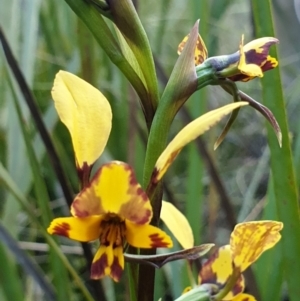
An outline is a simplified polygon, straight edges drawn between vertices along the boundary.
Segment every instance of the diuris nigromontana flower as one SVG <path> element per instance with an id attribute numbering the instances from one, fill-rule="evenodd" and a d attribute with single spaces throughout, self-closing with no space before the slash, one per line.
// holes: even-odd
<path id="1" fill-rule="evenodd" d="M 91 268 L 91 278 L 98 279 L 108 275 L 116 281 L 120 280 L 124 266 L 124 257 L 123 253 L 127 243 L 138 248 L 172 247 L 172 241 L 166 233 L 150 224 L 153 213 L 149 198 L 136 179 L 134 172 L 130 166 L 124 162 L 114 161 L 105 164 L 100 167 L 91 180 L 89 178 L 91 168 L 98 157 L 102 154 L 110 133 L 112 116 L 110 104 L 101 92 L 83 80 L 72 74 L 61 70 L 57 75 L 54 84 L 52 94 L 58 114 L 61 120 L 67 127 L 71 136 L 75 154 L 76 165 L 81 182 L 82 189 L 73 201 L 71 208 L 71 217 L 55 218 L 47 229 L 50 234 L 62 235 L 78 241 L 85 242 L 99 240 L 100 245 L 94 257 Z"/>

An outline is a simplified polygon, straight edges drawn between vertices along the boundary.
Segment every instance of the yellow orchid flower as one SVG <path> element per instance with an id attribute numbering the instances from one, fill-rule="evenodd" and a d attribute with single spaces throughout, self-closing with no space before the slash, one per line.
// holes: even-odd
<path id="1" fill-rule="evenodd" d="M 114 161 L 102 166 L 96 173 L 88 186 L 81 191 L 75 198 L 72 204 L 71 209 L 72 217 L 57 218 L 53 220 L 47 231 L 51 234 L 61 235 L 78 241 L 85 242 L 93 241 L 98 239 L 100 243 L 100 247 L 96 253 L 91 268 L 91 278 L 98 279 L 106 275 L 111 276 L 115 281 L 119 281 L 124 267 L 124 262 L 123 249 L 126 242 L 135 247 L 142 248 L 172 247 L 172 242 L 169 236 L 164 232 L 156 227 L 149 225 L 152 217 L 152 208 L 149 200 L 146 194 L 136 180 L 134 173 L 130 166 L 122 162 Z"/>
<path id="2" fill-rule="evenodd" d="M 265 37 L 254 40 L 245 45 L 243 45 L 244 36 L 242 34 L 242 37 L 239 48 L 239 52 L 234 53 L 234 54 L 227 56 L 228 62 L 230 65 L 224 68 L 220 71 L 218 73 L 219 76 L 225 77 L 233 81 L 241 81 L 245 82 L 250 80 L 256 77 L 263 77 L 263 73 L 274 68 L 278 66 L 278 61 L 274 58 L 269 55 L 269 48 L 274 44 L 279 43 L 278 39 L 271 37 Z"/>
<path id="3" fill-rule="evenodd" d="M 108 274 L 114 281 L 119 281 L 124 267 L 124 259 L 123 250 L 127 243 L 138 248 L 172 247 L 172 242 L 169 236 L 160 229 L 149 224 L 152 217 L 152 208 L 148 197 L 136 179 L 134 172 L 128 164 L 114 160 L 100 167 L 91 180 L 89 180 L 90 169 L 97 158 L 101 155 L 107 142 L 111 128 L 112 113 L 109 103 L 101 92 L 73 74 L 61 70 L 56 76 L 52 93 L 56 108 L 61 120 L 67 127 L 70 133 L 75 153 L 76 163 L 79 175 L 83 185 L 83 189 L 75 198 L 71 207 L 71 217 L 54 218 L 47 230 L 50 234 L 62 235 L 78 241 L 85 242 L 99 240 L 100 246 L 94 257 L 91 268 L 91 278 L 98 279 Z"/>
<path id="4" fill-rule="evenodd" d="M 243 293 L 245 286 L 244 279 L 241 273 L 244 271 L 254 262 L 258 259 L 263 252 L 271 248 L 280 240 L 281 236 L 279 232 L 283 227 L 282 222 L 270 221 L 256 221 L 252 222 L 249 222 L 237 224 L 230 237 L 230 244 L 219 248 L 202 267 L 199 273 L 199 284 L 208 284 L 215 285 L 219 288 L 219 292 L 214 296 L 215 300 L 250 301 L 255 301 L 254 297 L 248 294 Z"/>
<path id="5" fill-rule="evenodd" d="M 263 77 L 263 73 L 271 69 L 275 68 L 278 64 L 277 60 L 269 55 L 269 48 L 274 44 L 279 43 L 278 39 L 271 37 L 265 37 L 253 40 L 245 45 L 243 44 L 244 37 L 243 35 L 240 43 L 239 50 L 233 54 L 217 56 L 208 58 L 208 53 L 204 41 L 199 34 L 197 41 L 195 52 L 195 65 L 196 67 L 203 63 L 213 66 L 218 77 L 223 78 L 227 78 L 233 81 L 247 81 L 257 77 Z M 178 46 L 178 54 L 180 55 L 187 41 L 188 37 L 187 35 Z"/>

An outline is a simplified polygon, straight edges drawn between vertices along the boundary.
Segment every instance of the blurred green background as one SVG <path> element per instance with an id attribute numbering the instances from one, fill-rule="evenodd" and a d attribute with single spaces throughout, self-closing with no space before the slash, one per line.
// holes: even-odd
<path id="1" fill-rule="evenodd" d="M 265 119 L 250 107 L 243 108 L 222 145 L 214 152 L 213 145 L 224 124 L 225 120 L 183 151 L 165 177 L 165 199 L 173 202 L 186 214 L 193 228 L 196 244 L 214 242 L 219 245 L 228 243 L 230 232 L 236 222 L 260 219 L 291 220 L 284 235 L 294 235 L 285 245 L 282 241 L 253 265 L 253 272 L 246 275 L 250 292 L 255 291 L 261 301 L 299 300 L 300 290 L 295 283 L 300 276 L 299 259 L 299 223 L 297 194 L 300 182 L 300 122 L 299 118 L 300 68 L 300 1 L 263 1 L 272 8 L 270 15 L 259 1 L 231 0 L 191 0 L 135 1 L 135 5 L 149 38 L 156 64 L 161 94 L 177 58 L 177 46 L 189 31 L 197 19 L 201 19 L 199 31 L 206 44 L 210 56 L 237 52 L 241 35 L 245 34 L 245 43 L 255 38 L 270 35 L 269 31 L 273 19 L 276 36 L 280 41 L 277 50 L 281 80 L 277 69 L 266 73 L 263 83 L 259 79 L 237 84 L 240 89 L 271 108 L 281 127 L 284 120 L 277 114 L 276 107 L 285 117 L 285 113 L 277 103 L 282 86 L 289 134 L 283 137 L 285 151 L 280 150 L 273 132 L 267 128 Z M 115 284 L 108 278 L 96 284 L 90 280 L 80 244 L 66 239 L 56 239 L 62 247 L 61 256 L 52 245 L 50 252 L 44 231 L 53 216 L 64 216 L 70 214 L 60 186 L 23 97 L 1 49 L 0 54 L 0 211 L 2 232 L 7 231 L 21 249 L 14 252 L 12 243 L 0 236 L 0 300 L 48 300 L 45 291 L 38 283 L 38 279 L 43 279 L 55 293 L 55 300 L 129 300 L 127 278 L 124 274 L 121 284 Z M 66 129 L 58 120 L 50 93 L 55 75 L 60 69 L 73 72 L 100 89 L 110 102 L 113 112 L 113 128 L 108 145 L 97 164 L 114 159 L 128 162 L 134 167 L 141 182 L 147 132 L 137 95 L 123 75 L 110 61 L 91 34 L 63 0 L 0 0 L 0 23 L 26 80 L 35 98 L 46 126 L 52 138 L 73 191 L 78 193 L 78 183 L 70 137 Z M 196 92 L 178 114 L 173 124 L 170 139 L 192 118 L 232 101 L 231 97 L 216 85 Z M 155 297 L 170 300 L 178 296 L 189 283 L 185 261 L 177 261 L 157 272 Z M 92 297 L 88 296 L 70 273 L 72 266 L 82 280 L 82 285 L 90 290 Z M 35 267 L 39 267 L 35 277 L 26 265 L 24 257 Z M 33 147 L 31 155 L 23 135 Z M 22 117 L 17 115 L 16 102 L 20 108 Z M 287 165 L 288 174 L 279 170 Z M 291 186 L 279 185 L 290 180 Z M 70 260 L 70 268 L 62 258 Z M 283 199 L 278 190 L 288 198 Z M 288 152 L 291 145 L 292 155 Z"/>

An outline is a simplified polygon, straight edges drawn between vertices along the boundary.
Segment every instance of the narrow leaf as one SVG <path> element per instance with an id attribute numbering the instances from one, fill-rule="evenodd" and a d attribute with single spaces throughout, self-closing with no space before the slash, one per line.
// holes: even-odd
<path id="1" fill-rule="evenodd" d="M 43 272 L 36 263 L 32 261 L 28 255 L 21 249 L 19 247 L 15 240 L 11 236 L 4 227 L 0 221 L 0 236 L 1 242 L 5 244 L 6 246 L 15 257 L 19 263 L 23 268 L 27 274 L 31 276 L 36 282 L 38 284 L 45 295 L 43 296 L 48 300 L 56 300 L 54 288 L 53 287 L 45 276 Z"/>

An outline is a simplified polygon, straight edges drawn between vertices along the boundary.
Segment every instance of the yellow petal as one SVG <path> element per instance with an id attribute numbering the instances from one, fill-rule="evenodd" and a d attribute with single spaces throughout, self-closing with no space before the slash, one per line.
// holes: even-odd
<path id="1" fill-rule="evenodd" d="M 137 224 L 142 224 L 149 223 L 152 217 L 152 208 L 149 199 L 137 181 L 134 173 L 131 167 L 125 163 L 117 161 L 112 161 L 102 166 L 96 173 L 91 181 L 89 186 L 84 189 L 75 199 L 72 205 L 71 211 L 73 215 L 82 217 L 96 214 L 113 213 L 117 214 L 122 218 L 127 219 Z"/>
<path id="2" fill-rule="evenodd" d="M 152 183 L 157 183 L 163 176 L 169 167 L 173 162 L 183 147 L 190 142 L 195 139 L 199 136 L 207 131 L 214 125 L 221 120 L 221 118 L 228 114 L 235 109 L 242 106 L 248 105 L 248 102 L 240 102 L 236 103 L 233 103 L 211 111 L 203 115 L 191 122 L 181 130 L 169 144 L 160 156 L 157 161 L 151 178 Z"/>
<path id="3" fill-rule="evenodd" d="M 263 71 L 264 72 L 274 68 L 278 66 L 278 61 L 274 58 L 268 55 L 266 60 L 261 67 Z"/>
<path id="4" fill-rule="evenodd" d="M 235 265 L 243 271 L 251 264 L 258 259 L 263 252 L 271 248 L 280 240 L 281 236 L 279 232 L 283 227 L 283 225 L 281 222 L 273 221 L 255 221 L 253 222 L 241 223 L 236 225 L 231 235 L 230 242 L 231 250 Z"/>
<path id="5" fill-rule="evenodd" d="M 256 301 L 256 298 L 255 300 L 254 296 L 247 294 L 242 294 L 244 293 L 240 294 L 236 296 L 231 300 L 234 301 Z"/>
<path id="6" fill-rule="evenodd" d="M 251 77 L 263 77 L 263 73 L 261 69 L 258 65 L 254 64 L 247 64 L 245 55 L 244 51 L 243 42 L 244 37 L 242 34 L 242 37 L 240 45 L 240 58 L 238 66 L 238 68 L 241 73 Z"/>
<path id="7" fill-rule="evenodd" d="M 225 246 L 221 247 L 215 251 L 211 257 L 204 263 L 199 273 L 199 284 L 206 283 L 225 284 L 228 279 L 233 273 L 233 268 L 232 255 L 229 244 Z"/>
<path id="8" fill-rule="evenodd" d="M 117 247 L 115 248 L 111 245 L 107 246 L 101 245 L 95 255 L 91 267 L 91 279 L 99 279 L 107 275 L 111 277 L 114 281 L 118 282 L 120 280 L 122 273 L 124 269 L 124 264 L 123 247 Z"/>
<path id="9" fill-rule="evenodd" d="M 257 39 L 253 40 L 248 43 L 243 47 L 245 52 L 247 52 L 251 50 L 255 50 L 258 53 L 268 53 L 269 49 L 271 45 L 279 43 L 278 39 L 277 39 L 273 37 L 264 37 Z"/>
<path id="10" fill-rule="evenodd" d="M 73 217 L 57 218 L 53 220 L 47 230 L 49 234 L 54 234 L 58 235 L 65 236 L 71 239 L 83 242 L 93 241 L 99 238 L 100 230 L 100 225 L 102 217 L 100 216 L 91 216 L 82 218 Z"/>
<path id="11" fill-rule="evenodd" d="M 197 42 L 195 50 L 195 56 L 194 58 L 195 62 L 195 66 L 197 66 L 201 64 L 208 56 L 208 52 L 205 43 L 199 33 L 198 35 Z M 186 36 L 185 36 L 181 43 L 178 45 L 178 49 L 177 53 L 180 55 L 182 52 L 186 44 L 189 37 L 189 35 L 188 35 Z"/>
<path id="12" fill-rule="evenodd" d="M 151 225 L 137 225 L 125 219 L 126 227 L 126 232 L 125 236 L 128 243 L 133 246 L 139 248 L 156 248 L 160 247 L 171 248 L 173 245 L 171 238 L 163 231 L 158 228 Z"/>
<path id="13" fill-rule="evenodd" d="M 191 227 L 187 219 L 174 205 L 169 202 L 162 201 L 161 216 L 160 215 L 161 218 L 168 228 L 184 249 L 192 248 L 194 245 L 194 239 Z"/>
<path id="14" fill-rule="evenodd" d="M 52 96 L 54 100 L 56 109 L 61 120 L 65 124 L 69 131 L 71 136 L 77 164 L 78 168 L 83 168 L 84 164 L 92 165 L 103 151 L 108 139 L 111 129 L 111 121 L 112 117 L 111 108 L 108 101 L 102 93 L 91 85 L 78 77 L 66 71 L 59 71 L 56 75 L 52 92 Z"/>
<path id="15" fill-rule="evenodd" d="M 221 289 L 222 289 L 234 271 L 233 261 L 232 257 L 232 253 L 229 245 L 225 245 L 216 250 L 213 254 L 203 265 L 200 271 L 198 276 L 199 284 L 209 283 L 210 284 L 215 284 Z M 234 286 L 231 290 L 222 300 L 231 300 L 236 295 L 244 291 L 245 285 L 244 279 L 241 274 L 238 279 Z"/>

